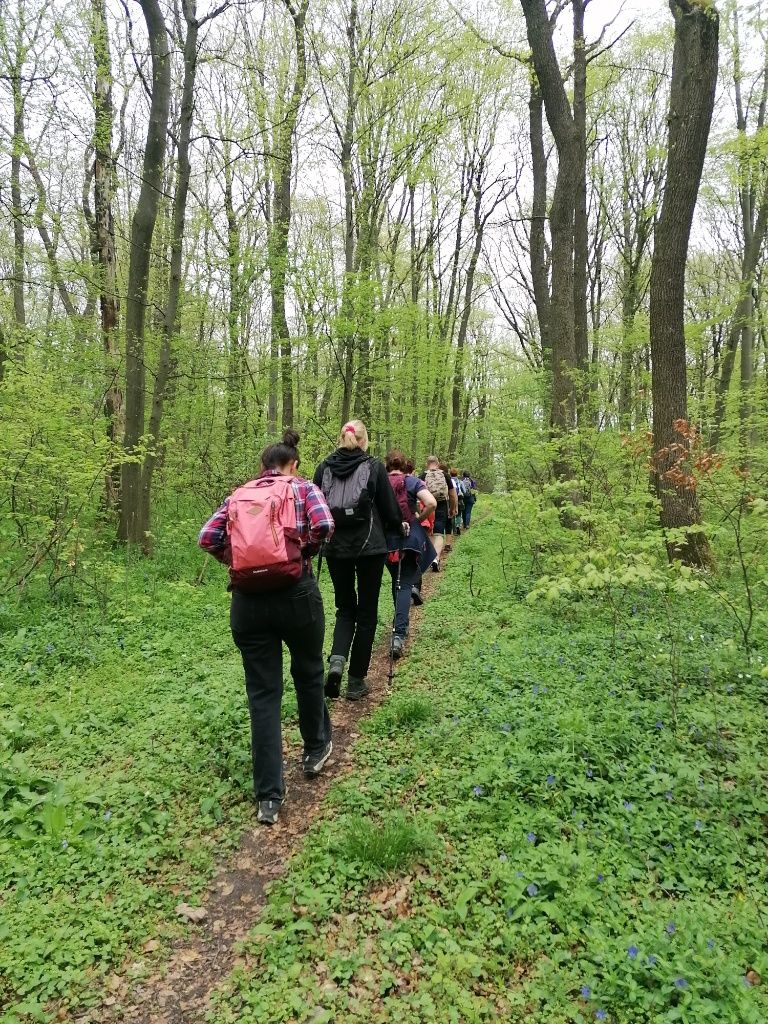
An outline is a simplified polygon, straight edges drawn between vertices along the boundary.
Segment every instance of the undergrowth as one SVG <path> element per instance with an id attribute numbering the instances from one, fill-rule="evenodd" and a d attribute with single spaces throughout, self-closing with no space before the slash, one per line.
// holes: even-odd
<path id="1" fill-rule="evenodd" d="M 357 749 L 355 774 L 332 790 L 333 815 L 313 829 L 287 876 L 272 887 L 267 908 L 243 949 L 243 965 L 222 988 L 212 1020 L 217 1024 L 272 1022 L 428 1022 L 535 1021 L 540 1024 L 706 1022 L 758 1024 L 768 1018 L 766 927 L 766 684 L 758 658 L 741 649 L 716 594 L 672 585 L 683 576 L 626 579 L 624 599 L 613 607 L 600 586 L 541 596 L 541 573 L 553 572 L 573 538 L 552 526 L 553 548 L 533 551 L 516 532 L 522 497 L 495 501 L 492 518 L 473 527 L 452 560 L 396 681 L 396 696 L 373 716 Z M 437 838 L 427 852 L 414 849 L 401 866 L 385 861 L 387 823 L 400 811 L 399 827 L 421 825 Z M 755 649 L 766 648 L 765 618 L 755 624 Z"/>

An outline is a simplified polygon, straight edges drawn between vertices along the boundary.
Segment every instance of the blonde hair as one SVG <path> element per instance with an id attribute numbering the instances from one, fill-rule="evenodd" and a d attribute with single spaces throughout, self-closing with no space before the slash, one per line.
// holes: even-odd
<path id="1" fill-rule="evenodd" d="M 338 442 L 340 447 L 351 450 L 358 448 L 366 451 L 369 441 L 367 429 L 362 421 L 355 419 L 346 422 L 343 426 L 340 433 Z"/>

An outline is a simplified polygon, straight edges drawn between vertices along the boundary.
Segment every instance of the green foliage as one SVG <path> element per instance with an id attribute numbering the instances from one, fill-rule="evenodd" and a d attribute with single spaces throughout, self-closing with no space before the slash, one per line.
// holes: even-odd
<path id="1" fill-rule="evenodd" d="M 335 851 L 349 861 L 358 863 L 366 873 L 374 877 L 403 870 L 416 861 L 428 858 L 435 848 L 435 837 L 423 823 L 410 819 L 403 812 L 393 812 L 379 821 L 373 821 L 366 817 L 356 816 L 340 821 L 339 827 L 344 839 Z"/>
<path id="2" fill-rule="evenodd" d="M 548 515 L 543 500 L 522 489 L 493 503 L 492 519 L 479 519 L 461 543 L 425 615 L 412 657 L 401 665 L 392 703 L 378 710 L 357 749 L 355 775 L 335 786 L 330 799 L 337 812 L 316 826 L 285 879 L 273 886 L 265 912 L 244 949 L 248 966 L 227 981 L 216 1005 L 215 1024 L 246 1020 L 384 1022 L 531 1020 L 560 1024 L 602 1019 L 618 1024 L 713 1020 L 723 1024 L 759 1023 L 768 1011 L 761 978 L 766 970 L 762 920 L 768 901 L 764 860 L 765 685 L 737 648 L 717 597 L 707 588 L 679 594 L 664 567 L 662 538 L 644 539 L 622 585 L 629 593 L 617 612 L 607 597 L 604 572 L 619 576 L 621 558 L 592 544 L 597 582 L 555 602 L 523 599 L 540 587 L 520 523 L 536 507 L 543 514 L 541 561 L 575 569 L 580 541 Z M 441 838 L 431 854 L 392 871 L 383 889 L 377 880 L 398 806 L 397 842 L 406 823 L 425 824 Z M 391 727 L 411 698 L 431 704 L 434 716 Z M 678 649 L 676 690 L 670 687 L 670 616 Z M 761 619 L 760 644 L 768 638 Z"/>

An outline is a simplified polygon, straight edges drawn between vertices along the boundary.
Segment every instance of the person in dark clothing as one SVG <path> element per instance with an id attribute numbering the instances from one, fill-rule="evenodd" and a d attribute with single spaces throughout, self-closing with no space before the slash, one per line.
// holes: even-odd
<path id="1" fill-rule="evenodd" d="M 402 514 L 409 526 L 407 536 L 403 537 L 401 533 L 392 533 L 387 536 L 389 551 L 387 566 L 391 576 L 395 617 L 391 648 L 392 658 L 399 658 L 403 650 L 408 630 L 410 607 L 414 591 L 419 585 L 422 574 L 436 556 L 431 540 L 421 524 L 422 519 L 427 518 L 435 509 L 438 502 L 419 478 L 405 472 L 407 461 L 402 452 L 394 450 L 387 454 L 386 466 L 393 489 L 399 501 Z"/>
<path id="2" fill-rule="evenodd" d="M 379 596 L 387 550 L 386 533 L 403 531 L 402 515 L 383 464 L 367 454 L 368 436 L 365 425 L 360 420 L 351 420 L 343 426 L 339 439 L 339 447 L 317 466 L 313 481 L 323 492 L 336 524 L 336 531 L 326 549 L 326 559 L 334 589 L 336 618 L 325 691 L 329 698 L 338 698 L 344 669 L 348 660 L 347 700 L 358 700 L 370 693 L 366 678 L 376 631 Z"/>
<path id="3" fill-rule="evenodd" d="M 477 500 L 477 484 L 468 471 L 463 471 L 463 479 L 465 487 L 465 499 L 463 515 L 463 523 L 464 529 L 468 529 L 470 525 L 472 510 Z"/>
<path id="4" fill-rule="evenodd" d="M 285 797 L 281 727 L 281 705 L 283 690 L 282 643 L 287 645 L 291 657 L 290 668 L 296 690 L 300 731 L 304 742 L 303 769 L 308 778 L 320 774 L 332 752 L 331 723 L 324 697 L 322 654 L 325 622 L 322 599 L 311 567 L 311 557 L 334 532 L 334 521 L 321 492 L 312 484 L 298 476 L 298 434 L 287 429 L 281 442 L 267 446 L 262 453 L 260 482 L 287 477 L 293 500 L 299 547 L 296 554 L 301 563 L 299 578 L 280 589 L 252 593 L 234 569 L 231 535 L 233 496 L 228 497 L 200 531 L 199 546 L 230 567 L 231 610 L 230 622 L 233 638 L 242 656 L 250 717 L 254 795 L 258 804 L 257 821 L 268 826 L 276 823 Z"/>

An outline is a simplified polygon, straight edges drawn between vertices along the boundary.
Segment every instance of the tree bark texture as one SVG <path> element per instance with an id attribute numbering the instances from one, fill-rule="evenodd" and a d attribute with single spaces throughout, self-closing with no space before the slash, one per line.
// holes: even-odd
<path id="1" fill-rule="evenodd" d="M 667 172 L 662 208 L 656 228 L 650 287 L 650 323 L 654 450 L 653 480 L 661 505 L 661 526 L 668 528 L 692 526 L 701 522 L 695 490 L 678 479 L 675 467 L 686 444 L 676 425 L 687 420 L 687 386 L 684 311 L 685 270 L 690 234 L 712 117 L 717 79 L 719 22 L 715 9 L 692 0 L 669 0 L 675 23 L 675 37 L 670 97 Z M 708 548 L 702 534 L 690 533 L 684 545 L 669 545 L 670 557 L 680 557 L 691 564 L 702 564 L 708 560 Z"/>
<path id="2" fill-rule="evenodd" d="M 145 329 L 152 240 L 162 191 L 171 90 L 171 63 L 168 35 L 158 0 L 139 0 L 148 31 L 152 63 L 152 91 L 139 197 L 131 226 L 130 252 L 125 321 L 126 344 L 125 419 L 124 443 L 126 458 L 122 470 L 122 488 L 119 538 L 130 543 L 144 543 L 147 524 L 143 522 L 141 492 L 142 463 L 140 444 L 145 425 Z"/>
<path id="3" fill-rule="evenodd" d="M 550 335 L 552 346 L 553 381 L 551 423 L 556 432 L 572 430 L 576 422 L 576 359 L 574 317 L 574 214 L 579 181 L 579 146 L 578 129 L 567 97 L 555 51 L 551 25 L 544 0 L 521 0 L 534 67 L 548 121 L 558 153 L 558 171 L 550 215 L 552 258 L 551 317 Z M 565 472 L 567 468 L 560 466 L 558 472 Z"/>

